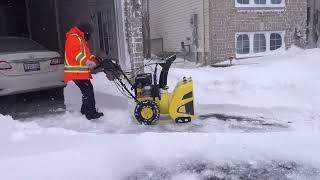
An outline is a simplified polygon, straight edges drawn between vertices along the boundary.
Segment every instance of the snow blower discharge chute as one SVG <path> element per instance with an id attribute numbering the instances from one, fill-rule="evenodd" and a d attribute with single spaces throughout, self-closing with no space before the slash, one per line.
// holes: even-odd
<path id="1" fill-rule="evenodd" d="M 135 117 L 140 124 L 151 125 L 158 121 L 161 114 L 168 115 L 177 123 L 189 123 L 195 116 L 193 81 L 191 78 L 183 78 L 183 80 L 177 84 L 174 91 L 170 94 L 167 84 L 168 73 L 172 63 L 176 60 L 176 55 L 172 55 L 166 59 L 163 63 L 153 63 L 147 64 L 140 68 L 141 69 L 145 67 L 154 65 L 155 69 L 153 73 L 145 73 L 137 74 L 134 78 L 134 83 L 115 61 L 109 59 L 103 60 L 102 67 L 104 72 L 109 80 L 114 81 L 118 89 L 126 96 L 135 100 L 136 106 L 134 113 Z M 159 82 L 157 75 L 158 66 L 162 66 Z M 132 87 L 128 88 L 125 81 Z"/>

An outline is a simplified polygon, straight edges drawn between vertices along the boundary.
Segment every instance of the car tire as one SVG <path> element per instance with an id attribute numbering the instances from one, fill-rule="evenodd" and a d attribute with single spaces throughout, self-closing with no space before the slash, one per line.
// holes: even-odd
<path id="1" fill-rule="evenodd" d="M 16 106 L 17 96 L 15 95 L 10 95 L 6 96 L 1 96 L 0 99 L 0 114 L 7 115 L 9 115 L 14 116 L 14 115 L 16 111 Z"/>

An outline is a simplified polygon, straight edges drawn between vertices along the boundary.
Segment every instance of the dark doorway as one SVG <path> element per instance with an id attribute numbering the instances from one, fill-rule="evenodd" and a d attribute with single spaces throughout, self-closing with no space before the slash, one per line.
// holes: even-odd
<path id="1" fill-rule="evenodd" d="M 91 4 L 90 8 L 91 16 L 96 17 L 92 19 L 93 23 L 96 24 L 97 31 L 96 38 L 99 40 L 97 41 L 99 45 L 97 51 L 102 54 L 99 56 L 113 57 L 111 58 L 118 59 L 118 44 L 116 15 L 116 11 L 115 7 L 114 2 L 113 0 L 93 0 L 91 1 L 96 3 L 95 4 Z"/>
<path id="2" fill-rule="evenodd" d="M 19 36 L 28 37 L 29 35 L 28 27 L 27 22 L 27 14 L 26 5 L 24 0 L 0 0 L 0 36 Z"/>
<path id="3" fill-rule="evenodd" d="M 108 57 L 111 57 L 116 59 L 118 58 L 118 54 L 117 37 L 116 30 L 115 13 L 113 4 L 109 4 L 105 3 L 102 7 L 100 6 L 99 10 L 96 14 L 97 16 L 98 30 L 99 34 L 100 52 L 104 52 Z"/>
<path id="4" fill-rule="evenodd" d="M 43 45 L 50 50 L 55 51 L 59 51 L 58 31 L 56 19 L 56 13 L 55 0 L 28 0 L 27 5 L 29 10 L 30 20 L 31 38 L 36 41 Z"/>

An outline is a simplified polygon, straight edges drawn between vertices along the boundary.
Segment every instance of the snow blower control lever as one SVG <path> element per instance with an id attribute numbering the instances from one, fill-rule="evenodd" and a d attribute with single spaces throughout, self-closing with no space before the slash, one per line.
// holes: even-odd
<path id="1" fill-rule="evenodd" d="M 135 75 L 132 79 L 134 79 L 134 83 L 115 61 L 106 58 L 102 63 L 103 70 L 109 80 L 114 82 L 119 91 L 124 95 L 135 100 L 136 104 L 134 115 L 138 122 L 147 125 L 151 125 L 158 121 L 161 114 L 167 114 L 177 123 L 185 123 L 190 122 L 195 116 L 193 82 L 191 78 L 188 79 L 184 78 L 177 85 L 173 93 L 169 93 L 168 90 L 167 81 L 169 70 L 172 64 L 176 59 L 176 55 L 173 55 L 165 59 L 165 62 L 161 63 L 153 63 L 147 64 L 139 68 L 140 69 L 149 66 L 155 66 L 153 74 L 151 73 L 143 73 Z M 162 66 L 159 82 L 157 75 L 158 66 Z M 128 88 L 125 81 L 132 87 Z"/>

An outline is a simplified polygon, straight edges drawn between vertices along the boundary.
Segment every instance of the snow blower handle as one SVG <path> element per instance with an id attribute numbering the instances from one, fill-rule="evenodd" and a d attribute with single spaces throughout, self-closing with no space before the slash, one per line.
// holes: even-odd
<path id="1" fill-rule="evenodd" d="M 108 79 L 108 80 L 113 81 L 116 79 L 120 79 L 122 74 L 124 74 L 119 64 L 117 64 L 117 62 L 113 60 L 109 59 L 106 59 L 102 61 L 103 72 L 105 73 Z"/>
<path id="2" fill-rule="evenodd" d="M 125 73 L 121 68 L 119 64 L 115 61 L 110 59 L 104 59 L 102 63 L 103 70 L 106 75 L 108 79 L 108 80 L 113 81 L 117 84 L 122 86 L 122 91 L 120 91 L 124 94 L 127 94 L 129 98 L 130 97 L 132 98 L 137 102 L 139 102 L 135 95 L 128 89 L 126 85 L 123 81 L 123 79 L 129 83 L 132 88 L 133 86 L 133 84 Z"/>
<path id="3" fill-rule="evenodd" d="M 100 57 L 98 56 L 96 56 L 96 60 L 99 66 L 101 66 L 104 60 Z"/>

